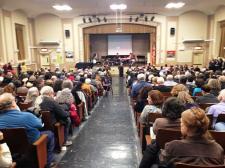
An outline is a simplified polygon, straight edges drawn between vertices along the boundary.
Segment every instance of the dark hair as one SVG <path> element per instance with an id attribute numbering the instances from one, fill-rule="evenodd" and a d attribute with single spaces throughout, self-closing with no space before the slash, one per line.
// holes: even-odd
<path id="1" fill-rule="evenodd" d="M 162 116 L 163 116 L 170 119 L 171 120 L 175 120 L 181 117 L 181 113 L 185 110 L 185 106 L 184 105 L 178 98 L 174 97 L 171 97 L 167 99 L 164 103 L 162 109 Z"/>
<path id="2" fill-rule="evenodd" d="M 13 82 L 16 88 L 21 87 L 22 86 L 22 82 L 20 80 L 16 80 Z"/>
<path id="3" fill-rule="evenodd" d="M 62 85 L 63 81 L 59 79 L 55 81 L 53 85 L 53 89 L 55 93 L 56 93 L 61 90 L 62 90 Z"/>
<path id="4" fill-rule="evenodd" d="M 211 87 L 208 85 L 206 84 L 202 86 L 202 90 L 207 93 L 209 93 L 211 91 Z"/>
<path id="5" fill-rule="evenodd" d="M 150 92 L 152 90 L 152 86 L 146 86 L 142 88 L 139 93 L 138 98 L 140 100 L 146 100 L 148 96 L 149 90 Z"/>
<path id="6" fill-rule="evenodd" d="M 192 76 L 188 76 L 187 79 L 188 82 L 193 82 L 194 81 L 194 77 L 191 75 Z"/>
<path id="7" fill-rule="evenodd" d="M 153 90 L 149 92 L 148 95 L 151 99 L 153 104 L 157 106 L 161 106 L 163 103 L 164 99 L 162 93 L 158 90 Z"/>
<path id="8" fill-rule="evenodd" d="M 185 85 L 187 81 L 187 77 L 183 75 L 180 77 L 180 83 Z"/>
<path id="9" fill-rule="evenodd" d="M 201 88 L 204 84 L 204 79 L 200 78 L 197 78 L 195 82 L 196 86 L 199 88 Z"/>

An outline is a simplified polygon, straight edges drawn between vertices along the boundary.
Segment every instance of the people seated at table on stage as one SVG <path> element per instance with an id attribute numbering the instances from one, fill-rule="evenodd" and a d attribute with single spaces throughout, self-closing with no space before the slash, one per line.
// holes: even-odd
<path id="1" fill-rule="evenodd" d="M 128 57 L 124 57 L 124 58 L 119 57 L 120 61 L 123 62 L 128 61 L 132 61 L 132 62 L 136 60 L 135 57 L 136 56 L 132 53 L 130 53 Z M 118 54 L 118 53 L 117 52 L 117 54 Z"/>

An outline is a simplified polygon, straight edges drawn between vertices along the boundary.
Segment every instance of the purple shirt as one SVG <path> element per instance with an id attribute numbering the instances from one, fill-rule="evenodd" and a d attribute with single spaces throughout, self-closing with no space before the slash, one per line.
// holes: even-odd
<path id="1" fill-rule="evenodd" d="M 212 114 L 213 116 L 213 128 L 216 122 L 216 120 L 219 114 L 224 113 L 225 113 L 225 102 L 221 102 L 215 105 L 213 105 L 209 107 L 208 114 Z"/>

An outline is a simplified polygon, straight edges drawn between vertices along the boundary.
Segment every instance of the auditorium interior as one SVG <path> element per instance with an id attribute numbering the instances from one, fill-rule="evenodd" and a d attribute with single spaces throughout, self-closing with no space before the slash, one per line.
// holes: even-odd
<path id="1" fill-rule="evenodd" d="M 177 168 L 225 168 L 224 160 L 225 140 L 225 6 L 225 0 L 82 0 L 0 0 L 0 168 L 71 168 L 157 168 L 155 164 L 160 167 Z M 11 117 L 6 114 L 18 115 L 15 111 L 25 111 L 24 117 L 32 117 L 30 121 L 37 122 L 35 129 L 40 137 L 31 143 L 29 133 L 35 130 L 30 130 L 25 126 L 13 126 L 6 120 Z M 199 146 L 194 147 L 198 142 L 195 137 L 201 138 L 201 144 L 210 145 L 209 149 L 213 155 L 206 151 L 205 156 L 200 156 L 203 149 Z M 8 148 L 10 165 L 6 163 L 1 152 L 3 143 Z M 208 97 L 207 103 L 200 103 L 202 97 L 209 94 L 215 97 Z M 165 109 L 176 111 L 182 110 L 177 114 L 164 114 Z M 166 123 L 169 129 L 157 129 L 155 127 Z M 187 149 L 187 153 L 176 148 L 179 143 Z M 171 121 L 161 121 L 157 119 L 171 117 Z M 34 101 L 33 95 L 27 95 L 35 90 L 37 94 Z M 188 149 L 200 150 L 192 154 L 188 153 Z M 215 141 L 205 137 L 208 132 Z M 172 160 L 172 154 L 177 155 L 183 153 Z M 185 144 L 189 143 L 193 145 L 189 149 Z M 20 94 L 17 86 L 23 88 Z M 170 128 L 179 126 L 179 131 L 175 129 Z M 193 121 L 192 125 L 185 120 Z M 189 142 L 188 136 L 194 139 Z M 188 155 L 189 160 L 183 159 Z M 146 122 L 142 119 L 147 116 Z M 169 162 L 164 165 L 165 159 Z"/>

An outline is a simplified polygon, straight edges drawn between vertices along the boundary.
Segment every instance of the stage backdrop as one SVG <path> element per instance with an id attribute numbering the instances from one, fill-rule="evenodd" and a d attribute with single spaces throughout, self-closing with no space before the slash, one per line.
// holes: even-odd
<path id="1" fill-rule="evenodd" d="M 94 34 L 90 35 L 90 52 L 92 56 L 95 53 L 97 53 L 97 56 L 100 60 L 101 56 L 112 55 L 116 55 L 117 51 L 120 55 L 127 55 L 131 52 L 136 55 L 145 55 L 147 58 L 147 54 L 149 51 L 149 46 L 150 46 L 149 42 L 150 34 L 148 33 L 137 33 L 133 34 L 122 34 L 118 35 L 104 34 Z"/>

